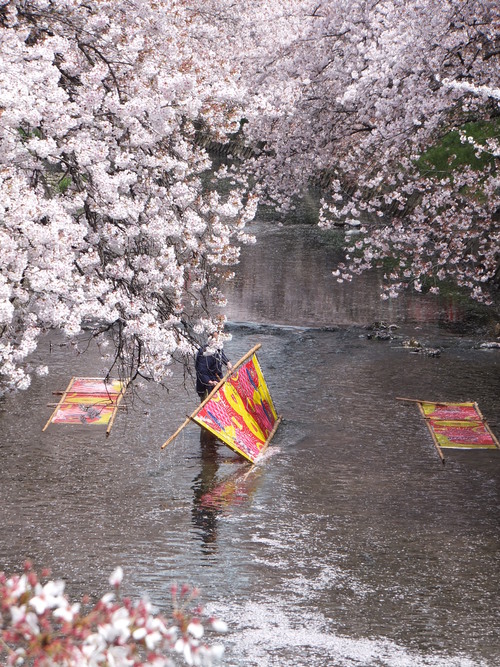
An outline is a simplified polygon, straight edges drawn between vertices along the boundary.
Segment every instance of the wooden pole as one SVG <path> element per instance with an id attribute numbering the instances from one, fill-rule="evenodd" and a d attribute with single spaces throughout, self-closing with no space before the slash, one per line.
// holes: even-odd
<path id="1" fill-rule="evenodd" d="M 409 398 L 396 397 L 396 400 L 411 402 L 415 402 L 420 404 L 423 403 L 431 403 L 437 405 L 448 405 L 447 403 L 434 401 L 424 400 Z"/>
<path id="2" fill-rule="evenodd" d="M 490 435 L 495 445 L 499 450 L 500 448 L 500 444 L 498 440 L 492 431 L 488 423 L 481 412 L 477 403 L 474 403 L 475 408 L 482 421 L 483 425 Z"/>
<path id="3" fill-rule="evenodd" d="M 435 434 L 431 426 L 430 421 L 426 416 L 424 410 L 422 406 L 422 402 L 418 402 L 420 412 L 425 421 L 432 438 L 437 451 L 442 461 L 443 465 L 445 464 L 445 459 L 441 447 L 440 447 Z"/>
<path id="4" fill-rule="evenodd" d="M 440 447 L 435 434 L 430 423 L 430 419 L 426 415 L 422 406 L 423 403 L 431 403 L 437 405 L 447 405 L 447 403 L 432 401 L 427 401 L 418 399 L 408 398 L 396 397 L 396 401 L 397 400 L 412 402 L 417 403 L 421 414 L 424 419 L 432 438 L 434 444 L 443 464 L 445 464 L 445 459 L 441 447 Z"/>
<path id="5" fill-rule="evenodd" d="M 169 439 L 162 444 L 161 449 L 163 449 L 171 442 L 172 442 L 183 429 L 212 397 L 216 392 L 237 369 L 240 366 L 260 348 L 261 344 L 259 343 L 246 353 L 233 367 L 214 387 L 210 393 L 200 404 L 190 416 L 188 416 L 182 424 Z"/>
<path id="6" fill-rule="evenodd" d="M 59 403 L 46 403 L 47 407 L 57 407 L 61 404 Z M 120 405 L 118 406 L 120 410 L 127 410 L 127 406 L 125 405 Z M 102 403 L 97 403 L 92 405 L 93 408 L 95 405 L 102 406 L 102 405 Z M 105 406 L 103 406 L 103 407 L 107 407 Z"/>
<path id="7" fill-rule="evenodd" d="M 97 392 L 93 391 L 88 391 L 90 392 L 78 390 L 78 391 L 74 393 L 78 393 L 78 395 L 87 396 L 85 395 L 95 396 Z M 63 395 L 66 393 L 71 393 L 73 392 L 54 391 L 51 393 L 55 396 L 59 395 Z M 117 394 L 123 393 L 121 392 L 113 392 L 107 391 L 102 393 L 106 393 L 107 396 L 111 396 L 116 393 Z M 97 394 L 99 393 L 98 391 Z"/>
<path id="8" fill-rule="evenodd" d="M 115 408 L 112 415 L 106 430 L 106 437 L 108 437 L 110 433 L 112 427 L 121 401 L 123 397 L 129 382 L 129 378 L 127 378 L 125 382 L 125 379 L 122 384 L 122 389 L 116 401 Z M 123 385 L 124 382 L 124 387 Z"/>
<path id="9" fill-rule="evenodd" d="M 260 451 L 259 456 L 263 454 L 267 448 L 271 440 L 274 436 L 280 423 L 282 419 L 282 416 L 279 416 L 276 421 L 264 445 Z"/>
<path id="10" fill-rule="evenodd" d="M 411 402 L 431 404 L 439 406 L 460 405 L 477 405 L 476 403 L 469 401 L 455 401 L 447 402 L 427 400 L 416 399 L 410 398 L 406 398 L 396 397 L 396 400 Z"/>
<path id="11" fill-rule="evenodd" d="M 68 386 L 63 394 L 61 399 L 52 413 L 49 418 L 42 430 L 42 432 L 45 431 L 51 422 L 58 409 L 58 408 L 63 402 L 73 383 L 76 377 L 72 377 L 68 385 Z"/>

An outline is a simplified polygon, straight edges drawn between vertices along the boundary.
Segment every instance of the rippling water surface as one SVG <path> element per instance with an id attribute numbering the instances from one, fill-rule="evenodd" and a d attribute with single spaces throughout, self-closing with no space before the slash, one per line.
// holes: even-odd
<path id="1" fill-rule="evenodd" d="M 109 438 L 91 428 L 52 426 L 41 432 L 51 410 L 52 391 L 64 389 L 72 375 L 99 376 L 105 365 L 94 350 L 77 357 L 70 346 L 46 342 L 37 354 L 54 367 L 50 377 L 36 380 L 30 390 L 0 402 L 0 570 L 17 571 L 27 557 L 68 581 L 69 594 L 78 599 L 85 591 L 97 596 L 107 589 L 107 577 L 117 564 L 124 566 L 124 591 L 133 596 L 148 594 L 159 607 L 167 607 L 172 581 L 197 583 L 207 607 L 228 621 L 226 664 L 237 666 L 424 666 L 494 667 L 500 663 L 499 452 L 450 451 L 443 467 L 415 404 L 395 400 L 402 397 L 442 400 L 477 400 L 495 433 L 500 436 L 500 350 L 480 350 L 472 337 L 454 335 L 446 325 L 465 316 L 455 303 L 415 296 L 384 304 L 378 300 L 377 274 L 340 286 L 329 272 L 339 257 L 335 240 L 314 230 L 294 227 L 265 232 L 256 246 L 245 248 L 234 286 L 230 289 L 228 311 L 233 339 L 225 348 L 233 361 L 260 342 L 259 359 L 277 407 L 284 419 L 262 464 L 251 468 L 224 446 L 212 447 L 204 441 L 197 426 L 191 425 L 163 452 L 159 448 L 197 403 L 192 381 L 175 380 L 169 392 L 148 384 L 119 414 Z M 398 325 L 393 340 L 369 340 L 364 325 L 382 319 Z M 401 343 L 410 336 L 443 351 L 438 358 L 410 353 Z"/>

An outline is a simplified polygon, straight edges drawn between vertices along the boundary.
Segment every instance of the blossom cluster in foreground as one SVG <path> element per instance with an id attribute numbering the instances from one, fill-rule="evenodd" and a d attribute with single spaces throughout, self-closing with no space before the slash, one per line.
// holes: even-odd
<path id="1" fill-rule="evenodd" d="M 145 599 L 134 602 L 118 595 L 123 573 L 119 566 L 109 579 L 114 591 L 106 594 L 92 607 L 85 599 L 82 604 L 72 604 L 64 593 L 65 583 L 59 580 L 48 580 L 44 583 L 28 562 L 23 574 L 9 577 L 0 572 L 0 660 L 6 658 L 6 665 L 32 664 L 43 667 L 55 664 L 74 667 L 87 666 L 139 667 L 147 665 L 158 667 L 180 664 L 207 666 L 218 664 L 225 648 L 219 643 L 210 645 L 203 640 L 207 631 L 222 633 L 227 630 L 226 624 L 218 619 L 204 617 L 201 608 L 196 602 L 198 590 L 189 586 L 172 586 L 172 609 L 170 619 L 155 613 L 151 604 Z"/>

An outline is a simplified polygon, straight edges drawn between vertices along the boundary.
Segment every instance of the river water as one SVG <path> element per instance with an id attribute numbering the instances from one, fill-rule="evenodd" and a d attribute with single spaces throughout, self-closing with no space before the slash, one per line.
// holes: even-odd
<path id="1" fill-rule="evenodd" d="M 197 404 L 192 379 L 174 378 L 169 392 L 149 384 L 127 399 L 128 410 L 119 412 L 109 439 L 99 429 L 53 425 L 41 432 L 51 412 L 52 391 L 64 389 L 72 375 L 100 376 L 106 365 L 93 348 L 80 355 L 57 339 L 44 342 L 36 356 L 51 365 L 51 375 L 36 379 L 29 390 L 0 402 L 0 570 L 18 571 L 27 557 L 66 580 L 71 598 L 104 593 L 110 572 L 119 564 L 125 571 L 124 591 L 134 597 L 147 594 L 158 607 L 167 609 L 173 581 L 199 585 L 206 608 L 229 622 L 225 664 L 233 666 L 336 667 L 494 667 L 500 664 L 500 451 L 449 451 L 443 466 L 415 404 L 396 400 L 401 397 L 448 401 L 476 400 L 496 435 L 500 435 L 500 349 L 479 349 L 480 338 L 456 328 L 470 316 L 467 307 L 452 300 L 414 295 L 383 303 L 378 298 L 380 276 L 375 272 L 343 285 L 330 275 L 340 255 L 337 236 L 304 226 L 260 227 L 258 244 L 243 249 L 242 261 L 229 292 L 228 317 L 232 338 L 225 350 L 234 362 L 256 343 L 262 344 L 258 356 L 278 411 L 284 418 L 263 462 L 252 468 L 224 446 L 207 445 L 196 425 L 190 425 L 163 451 L 160 446 Z M 399 326 L 388 341 L 371 337 L 365 326 L 380 320 Z M 402 343 L 410 337 L 441 351 L 440 357 L 411 353 Z M 481 340 L 491 340 L 485 327 Z"/>

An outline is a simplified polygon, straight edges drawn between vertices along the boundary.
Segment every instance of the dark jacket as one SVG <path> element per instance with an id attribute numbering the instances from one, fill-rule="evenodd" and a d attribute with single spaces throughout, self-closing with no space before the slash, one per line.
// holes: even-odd
<path id="1" fill-rule="evenodd" d="M 212 355 L 204 356 L 206 345 L 198 350 L 195 361 L 196 379 L 196 391 L 201 398 L 206 394 L 207 390 L 211 392 L 214 386 L 210 384 L 210 381 L 218 382 L 224 376 L 223 365 L 228 365 L 228 360 L 223 350 L 218 350 Z"/>

